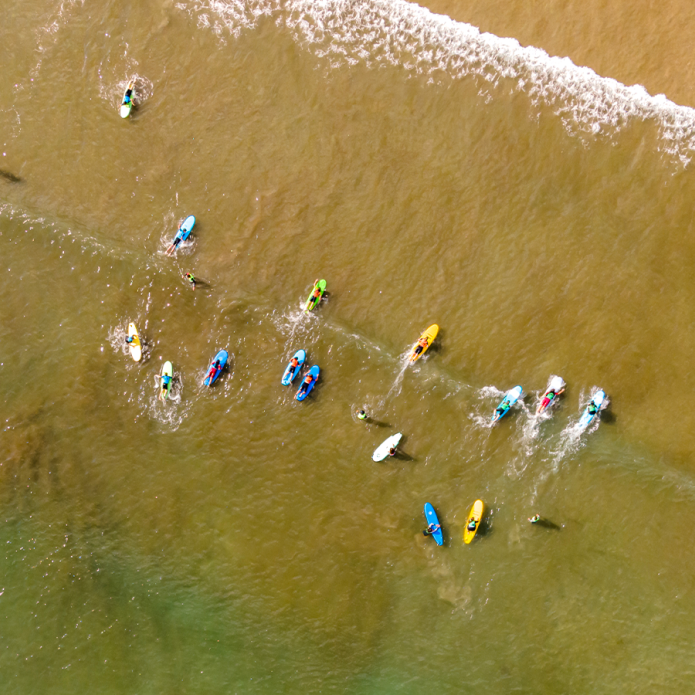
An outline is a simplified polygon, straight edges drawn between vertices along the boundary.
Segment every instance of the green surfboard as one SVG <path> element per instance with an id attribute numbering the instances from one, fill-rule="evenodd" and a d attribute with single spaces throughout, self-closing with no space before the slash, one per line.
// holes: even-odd
<path id="1" fill-rule="evenodd" d="M 321 300 L 326 288 L 326 282 L 323 278 L 314 285 L 306 303 L 304 311 L 307 313 L 314 309 Z M 315 289 L 319 289 L 319 293 L 318 297 L 314 297 L 313 294 Z"/>

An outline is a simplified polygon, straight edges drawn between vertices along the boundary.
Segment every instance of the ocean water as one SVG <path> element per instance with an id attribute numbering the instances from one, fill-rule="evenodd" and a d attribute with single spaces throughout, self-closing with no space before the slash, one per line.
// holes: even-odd
<path id="1" fill-rule="evenodd" d="M 0 96 L 0 397 L 2 402 L 0 672 L 3 693 L 375 693 L 685 693 L 694 683 L 691 529 L 695 521 L 695 421 L 688 404 L 695 344 L 693 212 L 694 110 L 654 91 L 627 84 L 578 64 L 405 2 L 97 2 L 34 0 L 11 3 L 5 18 Z M 279 381 L 289 357 L 301 347 L 322 370 L 318 385 L 303 404 Z M 550 375 L 562 375 L 568 388 L 549 418 L 533 417 Z M 575 423 L 599 386 L 611 401 L 595 424 L 580 434 Z M 405 367 L 408 348 L 435 321 L 442 328 L 435 344 L 415 366 Z M 484 523 L 471 546 L 461 542 L 467 512 L 478 497 L 487 505 Z M 525 398 L 493 429 L 488 419 L 504 392 L 519 383 Z M 211 390 L 200 385 L 211 358 L 224 347 L 231 367 Z M 425 501 L 434 504 L 444 529 L 444 547 L 423 536 Z M 158 402 L 155 379 L 167 359 L 175 365 L 174 399 Z M 399 457 L 376 465 L 371 452 L 395 431 L 404 434 Z M 129 321 L 135 321 L 145 342 L 144 360 L 134 364 L 123 343 Z M 171 258 L 165 252 L 180 222 L 191 213 L 198 219 L 192 236 Z M 310 316 L 300 311 L 316 277 L 327 279 L 329 296 Z M 136 77 L 136 108 L 126 121 L 117 112 L 129 78 Z M 205 281 L 193 292 L 181 276 L 188 271 Z M 536 512 L 552 523 L 537 527 L 526 520 Z M 363 406 L 372 418 L 366 425 L 353 414 Z M 637 13 L 632 32 L 648 20 Z"/>

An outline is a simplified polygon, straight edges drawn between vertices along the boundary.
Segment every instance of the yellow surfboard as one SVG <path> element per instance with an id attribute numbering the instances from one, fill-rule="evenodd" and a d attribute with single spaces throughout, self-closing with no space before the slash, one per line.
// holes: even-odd
<path id="1" fill-rule="evenodd" d="M 463 537 L 465 544 L 469 544 L 475 536 L 478 530 L 484 511 L 484 503 L 480 500 L 476 500 L 470 510 L 464 530 L 464 535 Z M 470 531 L 468 527 L 472 520 L 475 521 L 475 529 Z"/>
<path id="2" fill-rule="evenodd" d="M 439 327 L 437 324 L 433 324 L 423 333 L 413 347 L 409 359 L 410 363 L 416 362 L 428 349 L 436 337 L 439 331 Z M 418 346 L 419 341 L 423 339 L 423 338 L 427 340 L 427 345 L 421 352 L 417 353 L 415 351 Z"/>
<path id="3" fill-rule="evenodd" d="M 136 328 L 135 324 L 131 322 L 128 327 L 128 336 L 133 338 L 133 342 L 129 343 L 129 347 L 130 353 L 132 357 L 136 362 L 140 361 L 142 354 L 142 350 L 140 338 Z"/>

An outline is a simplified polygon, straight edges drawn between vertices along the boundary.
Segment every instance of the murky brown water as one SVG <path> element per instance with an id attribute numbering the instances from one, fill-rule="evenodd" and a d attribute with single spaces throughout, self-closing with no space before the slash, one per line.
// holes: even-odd
<path id="1" fill-rule="evenodd" d="M 424 692 L 619 693 L 688 692 L 692 679 L 691 529 L 695 521 L 694 415 L 688 408 L 695 335 L 692 228 L 694 111 L 621 85 L 404 4 L 59 3 L 33 0 L 11 5 L 4 29 L 6 52 L 0 85 L 1 169 L 22 181 L 1 178 L 0 380 L 4 422 L 0 496 L 4 558 L 0 674 L 6 693 L 78 691 L 195 693 Z M 320 382 L 304 404 L 279 382 L 288 359 L 300 347 L 321 370 Z M 569 388 L 551 419 L 534 419 L 536 400 L 552 374 L 562 374 Z M 605 388 L 611 403 L 596 425 L 579 437 L 576 422 L 595 387 Z M 438 341 L 415 367 L 404 369 L 406 350 L 433 321 L 442 326 Z M 522 384 L 526 401 L 491 430 L 487 420 L 506 389 Z M 480 497 L 489 509 L 478 538 L 468 547 L 461 540 L 467 510 Z M 200 386 L 210 360 L 222 347 L 230 351 L 231 369 L 212 390 Z M 172 403 L 158 403 L 154 378 L 169 359 L 178 378 Z M 376 446 L 395 431 L 404 433 L 401 457 L 378 465 L 370 460 Z M 424 502 L 435 505 L 444 529 L 444 548 L 422 536 Z M 189 213 L 198 217 L 193 236 L 172 259 L 164 253 L 179 223 Z M 330 298 L 309 317 L 299 311 L 315 277 L 327 279 Z M 148 344 L 142 365 L 129 359 L 122 340 L 132 319 Z M 522 13 L 500 34 L 541 37 L 542 21 Z M 121 93 L 134 74 L 139 105 L 127 122 L 117 116 Z M 627 49 L 605 39 L 592 67 Z M 189 270 L 207 282 L 193 293 L 181 276 Z M 559 528 L 531 526 L 526 519 L 537 511 Z M 605 75 L 629 82 L 626 59 Z M 646 18 L 635 12 L 629 31 L 647 32 Z M 374 420 L 365 426 L 353 415 L 365 406 Z M 547 25 L 559 20 L 547 6 Z"/>

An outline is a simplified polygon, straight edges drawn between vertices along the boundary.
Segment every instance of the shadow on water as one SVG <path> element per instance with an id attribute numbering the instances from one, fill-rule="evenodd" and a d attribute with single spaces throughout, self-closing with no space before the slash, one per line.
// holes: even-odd
<path id="1" fill-rule="evenodd" d="M 6 180 L 11 183 L 18 183 L 22 182 L 22 179 L 8 171 L 4 170 L 0 170 L 0 176 Z"/>
<path id="2" fill-rule="evenodd" d="M 432 344 L 428 348 L 426 354 L 433 355 L 438 355 L 445 354 L 446 350 L 444 346 L 444 341 L 446 334 L 446 330 L 440 328 L 436 337 Z"/>
<path id="3" fill-rule="evenodd" d="M 487 513 L 484 513 L 477 530 L 476 534 L 476 538 L 481 537 L 485 538 L 493 533 L 493 527 L 491 515 Z"/>
<path id="4" fill-rule="evenodd" d="M 615 424 L 617 418 L 611 408 L 610 402 L 605 409 L 601 411 L 600 416 L 602 422 L 606 424 Z"/>
<path id="5" fill-rule="evenodd" d="M 557 531 L 561 530 L 561 527 L 550 520 L 542 517 L 537 521 L 532 523 L 533 526 L 541 527 L 553 530 L 557 530 Z"/>

